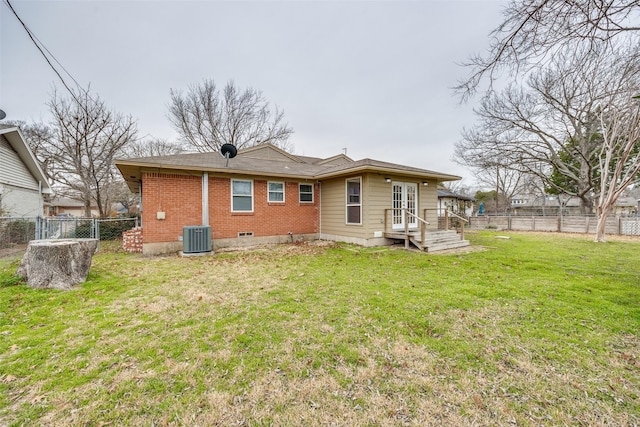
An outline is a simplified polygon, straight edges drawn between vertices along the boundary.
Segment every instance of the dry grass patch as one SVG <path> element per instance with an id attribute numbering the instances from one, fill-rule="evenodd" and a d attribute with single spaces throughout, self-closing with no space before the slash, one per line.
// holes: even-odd
<path id="1" fill-rule="evenodd" d="M 490 232 L 473 234 L 477 246 L 494 246 L 482 252 L 433 256 L 419 253 L 342 246 L 284 245 L 199 258 L 145 258 L 117 252 L 97 254 L 88 283 L 72 293 L 33 291 L 8 279 L 0 294 L 0 425 L 221 425 L 379 426 L 466 425 L 635 425 L 640 423 L 640 340 L 639 245 L 628 247 L 620 241 L 596 247 L 581 239 L 513 235 L 509 241 L 496 240 Z"/>

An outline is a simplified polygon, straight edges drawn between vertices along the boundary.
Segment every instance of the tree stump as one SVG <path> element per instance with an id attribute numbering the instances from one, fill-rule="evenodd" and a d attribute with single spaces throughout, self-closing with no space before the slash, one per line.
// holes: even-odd
<path id="1" fill-rule="evenodd" d="M 40 289 L 53 289 L 70 290 L 74 286 L 85 282 L 90 269 L 93 255 L 97 251 L 98 239 L 61 239 L 59 240 L 36 240 L 30 241 L 16 274 L 25 278 L 29 287 Z"/>

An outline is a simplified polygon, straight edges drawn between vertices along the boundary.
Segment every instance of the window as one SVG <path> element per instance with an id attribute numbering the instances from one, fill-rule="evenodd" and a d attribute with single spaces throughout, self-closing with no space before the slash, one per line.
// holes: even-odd
<path id="1" fill-rule="evenodd" d="M 346 179 L 346 224 L 361 224 L 362 205 L 361 202 L 361 178 L 356 178 L 352 179 Z"/>
<path id="2" fill-rule="evenodd" d="M 299 184 L 299 201 L 302 202 L 313 202 L 313 185 L 311 184 Z"/>
<path id="3" fill-rule="evenodd" d="M 284 202 L 284 182 L 268 182 L 268 202 Z"/>
<path id="4" fill-rule="evenodd" d="M 253 182 L 249 180 L 232 180 L 231 184 L 232 190 L 232 212 L 253 212 Z"/>

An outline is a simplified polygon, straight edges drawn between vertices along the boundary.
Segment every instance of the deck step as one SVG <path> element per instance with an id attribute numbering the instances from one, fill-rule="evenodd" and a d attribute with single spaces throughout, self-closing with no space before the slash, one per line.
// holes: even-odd
<path id="1" fill-rule="evenodd" d="M 454 249 L 469 246 L 470 242 L 466 240 L 461 240 L 460 236 L 455 230 L 441 230 L 437 231 L 430 231 L 426 233 L 424 244 L 421 240 L 421 236 L 419 232 L 410 232 L 408 236 L 412 244 L 422 250 L 429 252 L 435 252 L 443 250 Z M 392 233 L 385 233 L 385 237 L 400 240 L 405 240 L 406 237 L 404 233 L 398 232 Z"/>
<path id="2" fill-rule="evenodd" d="M 426 250 L 428 253 L 440 251 L 445 250 L 456 249 L 464 247 L 470 246 L 470 242 L 467 240 L 456 240 L 458 241 L 431 245 L 427 245 Z"/>

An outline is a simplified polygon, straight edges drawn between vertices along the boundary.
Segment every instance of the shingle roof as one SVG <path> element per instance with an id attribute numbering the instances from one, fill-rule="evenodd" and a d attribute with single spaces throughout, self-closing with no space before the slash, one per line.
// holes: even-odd
<path id="1" fill-rule="evenodd" d="M 114 161 L 133 191 L 137 191 L 138 183 L 141 177 L 142 169 L 167 169 L 227 174 L 234 174 L 268 176 L 285 178 L 319 180 L 365 171 L 369 171 L 400 174 L 442 180 L 457 180 L 461 177 L 403 165 L 369 159 L 354 161 L 345 156 L 335 156 L 341 165 L 334 162 L 322 163 L 325 159 L 303 156 L 295 156 L 287 153 L 279 158 L 275 156 L 267 155 L 265 150 L 249 149 L 247 154 L 243 155 L 244 150 L 239 151 L 235 158 L 227 160 L 217 152 L 201 153 L 191 153 L 128 159 L 121 159 Z M 278 148 L 270 146 L 276 153 L 284 153 Z"/>
<path id="2" fill-rule="evenodd" d="M 29 147 L 22 133 L 18 127 L 1 124 L 0 127 L 0 135 L 4 136 L 12 147 L 16 152 L 25 166 L 33 176 L 35 180 L 42 184 L 42 194 L 54 194 L 45 175 L 37 159 Z"/>
<path id="3" fill-rule="evenodd" d="M 459 200 L 468 201 L 474 201 L 476 200 L 472 197 L 462 195 L 446 190 L 442 189 L 438 189 L 437 192 L 438 198 L 454 198 Z"/>

